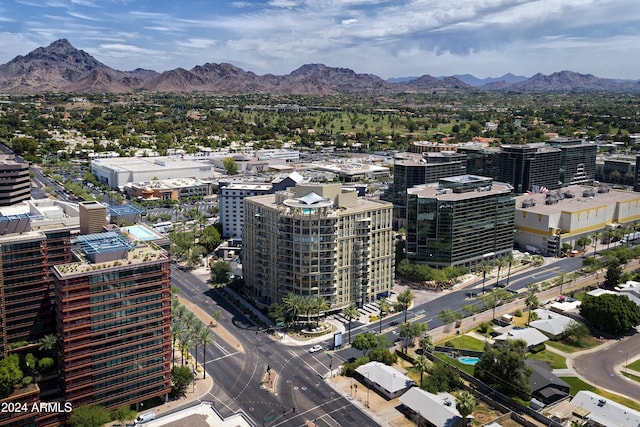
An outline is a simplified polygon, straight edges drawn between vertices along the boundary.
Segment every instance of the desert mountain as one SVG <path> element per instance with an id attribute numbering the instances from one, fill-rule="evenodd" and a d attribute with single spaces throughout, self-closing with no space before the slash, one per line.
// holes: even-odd
<path id="1" fill-rule="evenodd" d="M 24 56 L 18 56 L 9 62 L 0 66 L 0 91 L 7 93 L 69 92 L 122 93 L 137 91 L 187 93 L 215 93 L 226 94 L 259 93 L 322 95 L 346 93 L 390 94 L 403 92 L 426 93 L 437 91 L 455 91 L 476 90 L 482 80 L 469 75 L 436 78 L 428 75 L 410 79 L 395 79 L 393 83 L 371 74 L 359 74 L 348 68 L 329 67 L 322 64 L 306 64 L 287 75 L 281 76 L 269 74 L 260 76 L 227 63 L 218 64 L 206 63 L 187 70 L 178 68 L 160 73 L 150 70 L 119 71 L 105 65 L 87 53 L 74 47 L 64 38 L 46 47 L 38 48 Z M 640 90 L 640 82 L 605 79 L 569 71 L 562 71 L 548 76 L 537 74 L 527 80 L 508 74 L 499 79 L 494 79 L 480 88 L 485 90 L 546 91 L 589 90 Z"/>

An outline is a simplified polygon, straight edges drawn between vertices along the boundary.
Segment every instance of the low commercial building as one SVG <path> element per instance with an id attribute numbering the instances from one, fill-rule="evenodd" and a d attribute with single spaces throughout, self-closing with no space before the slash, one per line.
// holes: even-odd
<path id="1" fill-rule="evenodd" d="M 640 193 L 616 190 L 603 186 L 599 187 L 572 185 L 556 191 L 548 191 L 543 193 L 522 195 L 516 198 L 515 230 L 515 243 L 522 250 L 533 248 L 539 249 L 544 255 L 559 256 L 562 244 L 568 244 L 575 248 L 577 239 L 584 236 L 590 238 L 596 232 L 628 225 L 640 220 Z"/>
<path id="2" fill-rule="evenodd" d="M 400 401 L 407 410 L 407 416 L 416 422 L 418 426 L 441 427 L 464 427 L 466 424 L 460 413 L 456 408 L 456 401 L 455 397 L 448 393 L 432 394 L 417 387 L 413 387 L 399 398 Z"/>
<path id="3" fill-rule="evenodd" d="M 127 183 L 125 184 L 123 190 L 130 199 L 149 200 L 170 200 L 177 201 L 187 197 L 205 197 L 210 196 L 213 192 L 213 184 L 210 180 L 205 180 L 189 178 L 175 178 L 173 179 L 156 180 Z"/>
<path id="4" fill-rule="evenodd" d="M 400 372 L 392 367 L 380 362 L 373 361 L 360 366 L 355 370 L 359 377 L 368 387 L 374 389 L 388 400 L 398 397 L 415 385 L 415 381 Z"/>
<path id="5" fill-rule="evenodd" d="M 206 161 L 185 160 L 180 157 L 123 157 L 121 158 L 111 158 L 95 159 L 91 161 L 91 171 L 100 183 L 107 185 L 111 188 L 117 190 L 123 189 L 126 183 L 181 178 L 189 177 L 189 178 L 206 180 L 215 178 L 214 165 Z"/>

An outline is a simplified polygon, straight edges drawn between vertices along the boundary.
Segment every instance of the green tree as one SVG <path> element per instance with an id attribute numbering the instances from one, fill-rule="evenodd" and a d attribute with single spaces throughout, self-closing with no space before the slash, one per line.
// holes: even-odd
<path id="1" fill-rule="evenodd" d="M 507 301 L 513 297 L 509 292 L 504 289 L 495 289 L 489 293 L 485 294 L 482 298 L 482 302 L 486 309 L 493 309 L 493 320 L 495 318 L 496 307 Z"/>
<path id="2" fill-rule="evenodd" d="M 55 360 L 51 357 L 44 357 L 40 359 L 39 359 L 37 363 L 37 368 L 39 372 L 43 374 L 47 373 L 51 371 L 55 364 Z"/>
<path id="3" fill-rule="evenodd" d="M 410 344 L 412 345 L 414 340 L 418 337 L 426 332 L 428 328 L 428 325 L 424 323 L 415 323 L 403 323 L 400 327 L 400 335 L 404 340 L 403 352 L 407 352 L 407 348 Z"/>
<path id="4" fill-rule="evenodd" d="M 185 397 L 187 388 L 194 380 L 194 374 L 189 366 L 174 366 L 171 371 L 172 388 L 171 393 L 175 398 Z"/>
<path id="5" fill-rule="evenodd" d="M 492 346 L 487 345 L 478 362 L 475 366 L 474 375 L 479 379 L 492 388 L 505 394 L 512 397 L 518 397 L 524 400 L 529 400 L 531 397 L 531 388 L 529 383 L 529 379 L 532 371 L 525 363 L 527 350 L 525 341 L 519 340 L 507 340 L 504 342 L 497 343 Z"/>
<path id="6" fill-rule="evenodd" d="M 508 254 L 506 257 L 507 262 L 508 266 L 507 278 L 506 287 L 510 286 L 509 285 L 510 277 L 511 273 L 511 269 L 513 265 L 516 265 L 520 262 L 512 255 L 514 254 Z"/>
<path id="7" fill-rule="evenodd" d="M 613 289 L 620 283 L 621 277 L 623 272 L 621 266 L 616 262 L 611 262 L 608 266 L 606 271 L 604 283 L 604 287 L 608 289 Z"/>
<path id="8" fill-rule="evenodd" d="M 390 310 L 392 306 L 386 298 L 383 298 L 383 299 L 379 301 L 379 333 L 383 332 L 382 331 L 381 329 L 382 325 L 382 320 Z"/>
<path id="9" fill-rule="evenodd" d="M 414 294 L 412 293 L 411 289 L 407 288 L 407 289 L 398 294 L 397 299 L 398 304 L 404 312 L 404 323 L 408 322 L 407 321 L 407 311 L 409 307 L 410 307 L 412 303 L 414 298 Z"/>
<path id="10" fill-rule="evenodd" d="M 425 356 L 424 355 L 420 355 L 415 359 L 413 367 L 418 370 L 420 374 L 420 381 L 419 383 L 421 388 L 423 381 L 423 375 L 428 369 L 430 365 L 429 359 Z"/>
<path id="11" fill-rule="evenodd" d="M 576 241 L 576 246 L 584 250 L 590 243 L 591 245 L 591 240 L 589 237 L 585 236 L 580 236 Z"/>
<path id="12" fill-rule="evenodd" d="M 57 335 L 53 334 L 49 334 L 42 337 L 39 342 L 39 350 L 44 352 L 49 355 L 53 355 L 57 346 L 57 339 L 58 341 Z"/>
<path id="13" fill-rule="evenodd" d="M 525 303 L 528 309 L 528 315 L 527 324 L 529 324 L 531 320 L 531 315 L 533 310 L 539 306 L 539 300 L 535 291 L 536 290 L 531 290 L 527 295 L 526 300 L 525 298 Z"/>
<path id="14" fill-rule="evenodd" d="M 596 296 L 586 295 L 580 306 L 580 314 L 591 324 L 601 331 L 617 335 L 624 333 L 639 325 L 640 325 L 640 307 L 624 295 L 606 294 Z"/>
<path id="15" fill-rule="evenodd" d="M 354 341 L 353 339 L 352 347 L 363 352 L 363 355 L 366 356 L 368 352 L 378 347 L 379 343 L 378 339 L 373 333 L 369 332 L 364 332 L 366 333 L 361 333 L 355 336 Z"/>
<path id="16" fill-rule="evenodd" d="M 228 176 L 229 175 L 234 175 L 238 174 L 238 167 L 236 162 L 232 157 L 228 157 L 224 159 L 223 160 L 223 166 Z"/>
<path id="17" fill-rule="evenodd" d="M 75 427 L 101 427 L 112 419 L 111 418 L 108 410 L 101 406 L 97 405 L 83 405 L 73 410 L 70 417 L 71 424 Z"/>
<path id="18" fill-rule="evenodd" d="M 582 344 L 582 339 L 589 335 L 589 331 L 587 327 L 581 323 L 574 320 L 572 320 L 565 329 L 563 333 L 565 340 L 578 346 Z"/>
<path id="19" fill-rule="evenodd" d="M 225 284 L 228 282 L 229 278 L 228 274 L 232 272 L 231 266 L 227 263 L 223 261 L 216 261 L 211 267 L 211 279 L 212 283 L 217 284 Z"/>
<path id="20" fill-rule="evenodd" d="M 136 417 L 137 413 L 129 407 L 131 406 L 125 404 L 120 406 L 111 412 L 110 416 L 112 420 L 117 421 L 122 424 L 126 424 L 129 421 L 133 421 Z"/>
<path id="21" fill-rule="evenodd" d="M 598 231 L 598 232 L 593 233 L 592 237 L 594 245 L 594 251 L 593 256 L 595 259 L 597 252 L 597 243 L 602 240 L 602 236 L 603 236 L 602 232 Z"/>
<path id="22" fill-rule="evenodd" d="M 218 310 L 216 310 L 211 314 L 212 320 L 213 318 L 212 324 L 213 322 L 212 326 L 216 327 L 217 326 L 219 321 L 222 316 L 222 312 L 219 308 Z M 281 306 L 279 303 L 278 306 Z"/>
<path id="23" fill-rule="evenodd" d="M 359 315 L 358 309 L 357 309 L 356 305 L 352 303 L 348 306 L 344 308 L 342 314 L 344 317 L 348 319 L 348 342 L 351 343 L 351 324 L 353 319 L 358 317 Z"/>
<path id="24" fill-rule="evenodd" d="M 442 361 L 438 360 L 428 369 L 428 376 L 422 386 L 423 389 L 431 393 L 449 392 L 457 388 L 461 385 L 461 380 L 458 371 L 450 365 Z"/>
<path id="25" fill-rule="evenodd" d="M 430 334 L 425 334 L 420 338 L 419 342 L 419 346 L 422 351 L 422 354 L 434 352 L 433 351 L 435 348 L 432 337 Z"/>
<path id="26" fill-rule="evenodd" d="M 304 300 L 302 296 L 297 294 L 289 293 L 283 299 L 283 304 L 285 313 L 291 318 L 294 322 L 298 320 L 299 316 L 301 316 L 304 311 Z"/>
<path id="27" fill-rule="evenodd" d="M 206 248 L 207 253 L 212 253 L 219 245 L 221 241 L 221 236 L 215 226 L 209 226 L 205 227 L 198 239 L 199 244 Z"/>
<path id="28" fill-rule="evenodd" d="M 477 402 L 474 396 L 469 392 L 464 390 L 456 397 L 456 408 L 464 420 L 464 426 L 469 425 L 467 418 L 472 413 L 475 408 Z"/>
<path id="29" fill-rule="evenodd" d="M 17 384 L 23 379 L 23 373 L 19 367 L 19 356 L 14 353 L 0 360 L 0 395 L 5 395 L 11 392 L 16 384 Z"/>

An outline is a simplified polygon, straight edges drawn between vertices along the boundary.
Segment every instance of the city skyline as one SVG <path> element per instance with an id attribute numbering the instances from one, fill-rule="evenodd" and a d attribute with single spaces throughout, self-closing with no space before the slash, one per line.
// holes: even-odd
<path id="1" fill-rule="evenodd" d="M 538 72 L 545 74 L 566 70 L 609 78 L 639 79 L 635 58 L 640 51 L 640 4 L 629 0 L 596 2 L 588 0 L 496 0 L 455 2 L 410 0 L 343 0 L 192 1 L 187 5 L 168 1 L 84 0 L 0 1 L 0 64 L 63 38 L 110 67 L 125 71 L 142 68 L 160 72 L 180 67 L 187 69 L 206 63 L 230 63 L 257 74 L 287 74 L 304 64 L 316 63 L 353 69 L 356 73 L 371 73 L 386 79 L 408 76 L 470 74 L 480 78 L 501 76 L 508 72 L 529 77 Z"/>

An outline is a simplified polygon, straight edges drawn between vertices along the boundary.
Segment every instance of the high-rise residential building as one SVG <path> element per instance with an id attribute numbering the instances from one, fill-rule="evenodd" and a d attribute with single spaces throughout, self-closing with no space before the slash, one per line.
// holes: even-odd
<path id="1" fill-rule="evenodd" d="M 394 177 L 387 193 L 382 199 L 392 202 L 394 206 L 394 215 L 393 226 L 395 230 L 406 228 L 406 209 L 407 189 L 417 185 L 437 182 L 440 178 L 465 174 L 466 168 L 466 154 L 452 152 L 425 152 L 424 154 L 404 153 L 397 154 L 394 160 Z"/>
<path id="2" fill-rule="evenodd" d="M 512 253 L 513 245 L 514 221 L 514 203 L 513 187 L 509 184 L 494 182 L 491 178 L 468 175 L 442 178 L 438 184 L 429 184 L 408 189 L 406 251 L 408 259 L 435 267 L 454 266 L 465 266 L 470 267 L 484 260 L 489 260 Z"/>
<path id="3" fill-rule="evenodd" d="M 244 219 L 244 198 L 254 196 L 273 193 L 272 185 L 269 183 L 229 183 L 220 185 L 218 193 L 218 202 L 220 218 L 224 237 L 229 237 L 242 238 L 242 230 Z"/>
<path id="4" fill-rule="evenodd" d="M 31 185 L 29 173 L 29 165 L 27 162 L 18 160 L 12 155 L 0 155 L 0 206 L 8 206 L 31 198 Z"/>
<path id="5" fill-rule="evenodd" d="M 357 191 L 344 189 L 339 183 L 327 184 L 299 184 L 290 189 L 273 194 L 246 198 L 243 238 L 243 270 L 246 289 L 258 301 L 263 304 L 279 303 L 288 294 L 319 296 L 329 303 L 331 311 L 340 309 L 352 303 L 362 305 L 388 294 L 392 290 L 394 271 L 394 243 L 392 227 L 392 204 L 358 197 Z"/>
<path id="6" fill-rule="evenodd" d="M 499 156 L 499 168 L 498 181 L 510 183 L 514 188 L 516 193 L 521 193 L 529 191 L 537 192 L 545 189 L 556 189 L 560 187 L 561 149 L 547 146 L 544 142 L 520 145 L 504 145 Z"/>
<path id="7" fill-rule="evenodd" d="M 561 165 L 559 173 L 559 179 L 562 186 L 579 184 L 581 185 L 592 184 L 595 178 L 597 146 L 595 143 L 590 143 L 580 139 L 556 139 L 546 141 L 546 145 L 561 149 Z"/>
<path id="8" fill-rule="evenodd" d="M 496 180 L 499 175 L 499 165 L 500 167 L 499 157 L 502 150 L 500 147 L 490 147 L 486 144 L 481 144 L 470 143 L 466 144 L 460 144 L 458 147 L 457 152 L 466 154 L 467 158 L 466 170 L 466 174 L 473 175 L 491 177 Z"/>
<path id="9" fill-rule="evenodd" d="M 133 244 L 117 231 L 77 236 L 71 241 L 75 262 L 57 265 L 52 270 L 55 286 L 56 322 L 62 366 L 60 379 L 65 399 L 76 407 L 86 404 L 94 404 L 113 409 L 123 404 L 138 403 L 153 397 L 167 396 L 171 388 L 170 371 L 171 350 L 170 327 L 171 320 L 170 273 L 169 259 L 166 252 L 157 246 L 137 241 Z"/>

